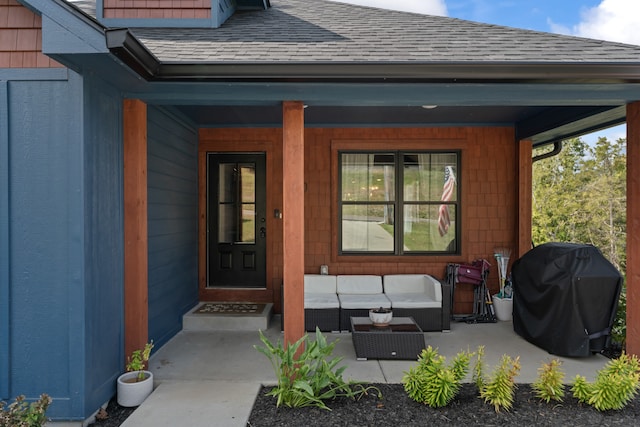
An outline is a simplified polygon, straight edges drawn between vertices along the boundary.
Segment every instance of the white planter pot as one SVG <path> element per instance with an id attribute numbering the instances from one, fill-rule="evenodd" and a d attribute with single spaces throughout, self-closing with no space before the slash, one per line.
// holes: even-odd
<path id="1" fill-rule="evenodd" d="M 391 322 L 393 315 L 391 309 L 383 310 L 383 312 L 376 312 L 377 309 L 373 309 L 369 311 L 369 317 L 374 326 L 387 326 Z"/>
<path id="2" fill-rule="evenodd" d="M 135 379 L 138 373 L 137 371 L 134 372 L 128 372 L 119 376 L 117 380 L 117 401 L 120 406 L 127 407 L 133 407 L 138 406 L 150 395 L 153 390 L 153 374 L 149 371 L 144 371 L 145 375 L 145 379 L 135 383 Z"/>
<path id="3" fill-rule="evenodd" d="M 494 295 L 492 297 L 493 305 L 497 319 L 501 321 L 512 321 L 513 299 L 504 299 Z"/>

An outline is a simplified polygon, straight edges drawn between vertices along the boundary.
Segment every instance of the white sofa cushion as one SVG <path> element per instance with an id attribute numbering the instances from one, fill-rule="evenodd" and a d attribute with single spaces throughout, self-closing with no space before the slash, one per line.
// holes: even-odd
<path id="1" fill-rule="evenodd" d="M 337 277 L 333 275 L 305 274 L 304 277 L 304 289 L 305 293 L 320 293 L 337 294 Z"/>
<path id="2" fill-rule="evenodd" d="M 382 292 L 377 294 L 339 294 L 338 296 L 340 303 L 342 309 L 373 309 L 381 307 L 386 308 L 391 308 L 391 302 Z"/>
<path id="3" fill-rule="evenodd" d="M 428 275 L 404 274 L 398 275 L 384 275 L 384 291 L 391 302 L 393 308 L 440 308 L 442 305 L 442 290 L 440 282 Z"/>
<path id="4" fill-rule="evenodd" d="M 304 275 L 304 309 L 322 309 L 339 308 L 339 301 L 336 292 L 336 276 L 324 275 Z"/>
<path id="5" fill-rule="evenodd" d="M 337 294 L 315 293 L 305 293 L 304 300 L 304 309 L 322 309 L 339 308 L 340 305 Z"/>
<path id="6" fill-rule="evenodd" d="M 382 281 L 382 277 L 377 275 L 337 275 L 337 294 L 356 294 L 360 295 L 367 294 L 382 294 L 383 290 Z"/>
<path id="7" fill-rule="evenodd" d="M 389 294 L 388 297 L 391 302 L 391 308 L 442 308 L 442 302 L 434 301 L 425 296 L 425 294 Z"/>

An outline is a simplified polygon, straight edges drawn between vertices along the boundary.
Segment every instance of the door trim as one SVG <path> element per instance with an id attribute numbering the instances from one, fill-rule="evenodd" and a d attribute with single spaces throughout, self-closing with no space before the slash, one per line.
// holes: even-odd
<path id="1" fill-rule="evenodd" d="M 276 209 L 281 209 L 281 200 L 275 200 L 270 192 L 273 187 L 275 165 L 278 164 L 277 139 L 280 132 L 273 132 L 274 140 L 262 140 L 254 141 L 226 139 L 222 140 L 203 138 L 203 134 L 208 135 L 209 129 L 200 131 L 200 137 L 198 158 L 199 206 L 199 271 L 198 284 L 200 301 L 235 301 L 269 303 L 279 303 L 281 279 L 274 278 L 274 262 L 283 255 L 274 253 L 274 233 L 281 233 L 283 221 L 274 219 L 269 213 Z M 207 288 L 207 241 L 206 237 L 207 219 L 207 178 L 206 174 L 207 162 L 207 156 L 208 152 L 227 153 L 264 153 L 266 164 L 266 202 L 267 240 L 266 263 L 266 288 Z"/>

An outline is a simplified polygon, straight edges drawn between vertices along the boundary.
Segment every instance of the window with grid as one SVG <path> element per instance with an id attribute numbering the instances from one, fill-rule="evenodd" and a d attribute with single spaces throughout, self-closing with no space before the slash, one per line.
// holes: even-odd
<path id="1" fill-rule="evenodd" d="M 459 187 L 458 182 L 459 152 L 349 152 L 339 152 L 340 189 L 339 194 L 340 254 L 398 255 L 409 254 L 455 254 L 459 252 Z"/>

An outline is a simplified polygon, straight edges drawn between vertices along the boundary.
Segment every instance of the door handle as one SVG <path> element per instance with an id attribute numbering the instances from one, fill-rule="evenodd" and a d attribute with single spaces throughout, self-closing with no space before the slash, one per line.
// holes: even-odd
<path id="1" fill-rule="evenodd" d="M 260 230 L 260 236 L 261 238 L 265 238 L 266 236 L 266 229 L 265 227 L 261 227 Z"/>

